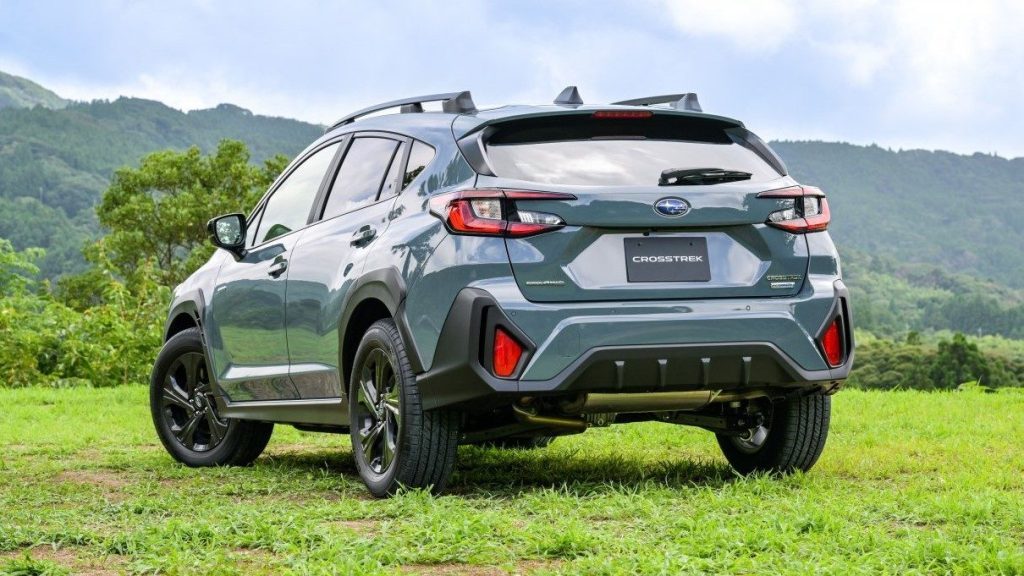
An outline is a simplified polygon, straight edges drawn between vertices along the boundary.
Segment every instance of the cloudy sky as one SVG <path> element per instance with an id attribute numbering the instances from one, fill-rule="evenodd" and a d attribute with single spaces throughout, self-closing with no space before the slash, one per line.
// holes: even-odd
<path id="1" fill-rule="evenodd" d="M 1020 0 L 840 0 L 637 0 L 619 3 L 597 0 L 489 2 L 481 0 L 448 0 L 440 2 L 188 1 L 104 1 L 0 0 L 0 70 L 26 76 L 70 98 L 82 100 L 130 95 L 156 99 L 185 110 L 231 102 L 261 113 L 326 123 L 357 107 L 408 95 L 471 88 L 477 103 L 547 102 L 566 84 L 577 84 L 585 100 L 595 102 L 682 91 L 696 91 L 706 111 L 738 117 L 766 138 L 839 140 L 901 148 L 926 148 L 1024 157 L 1024 3 Z"/>

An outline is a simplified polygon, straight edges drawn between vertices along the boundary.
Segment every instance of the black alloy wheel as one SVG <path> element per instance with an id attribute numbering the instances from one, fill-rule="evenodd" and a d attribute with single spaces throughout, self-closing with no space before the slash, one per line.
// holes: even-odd
<path id="1" fill-rule="evenodd" d="M 150 406 L 153 423 L 163 446 L 174 459 L 189 466 L 248 465 L 260 455 L 269 441 L 273 431 L 273 423 L 225 418 L 219 413 L 215 387 L 208 371 L 202 335 L 198 328 L 190 328 L 176 334 L 165 343 L 156 360 L 150 382 Z"/>
<path id="2" fill-rule="evenodd" d="M 357 431 L 362 458 L 373 473 L 383 475 L 394 465 L 401 429 L 401 396 L 394 365 L 387 352 L 381 347 L 375 347 L 370 350 L 360 369 L 355 411 L 356 419 L 353 423 Z"/>
<path id="3" fill-rule="evenodd" d="M 196 452 L 206 452 L 218 446 L 224 439 L 229 427 L 229 422 L 218 415 L 211 389 L 204 356 L 197 352 L 187 352 L 178 357 L 171 365 L 164 379 L 161 394 L 161 411 L 168 427 L 176 439 L 184 448 Z"/>
<path id="4" fill-rule="evenodd" d="M 412 370 L 403 341 L 393 320 L 383 319 L 372 324 L 363 335 L 353 359 L 347 386 L 351 443 L 356 467 L 362 480 L 375 497 L 393 496 L 401 487 L 413 489 L 428 489 L 435 493 L 443 491 L 455 465 L 461 416 L 457 413 L 446 409 L 424 410 L 416 377 Z"/>

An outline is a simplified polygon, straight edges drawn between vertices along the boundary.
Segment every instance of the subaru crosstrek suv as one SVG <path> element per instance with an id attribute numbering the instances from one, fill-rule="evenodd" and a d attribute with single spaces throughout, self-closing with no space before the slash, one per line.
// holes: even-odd
<path id="1" fill-rule="evenodd" d="M 694 93 L 652 97 L 595 106 L 585 104 L 571 86 L 550 105 L 477 109 L 467 91 L 405 99 L 367 108 L 341 119 L 291 163 L 248 216 L 233 213 L 210 220 L 209 232 L 218 252 L 174 291 L 163 348 L 152 371 L 151 410 L 158 435 L 171 456 L 190 466 L 249 464 L 264 450 L 276 422 L 303 430 L 349 433 L 359 475 L 375 496 L 391 495 L 400 486 L 442 491 L 452 472 L 459 443 L 541 448 L 555 437 L 613 424 L 652 421 L 700 427 L 714 433 L 727 461 L 740 473 L 805 471 L 815 464 L 827 439 L 831 397 L 847 376 L 854 358 L 850 306 L 836 250 L 828 233 L 830 211 L 822 190 L 795 182 L 778 156 L 738 120 L 703 113 Z"/>

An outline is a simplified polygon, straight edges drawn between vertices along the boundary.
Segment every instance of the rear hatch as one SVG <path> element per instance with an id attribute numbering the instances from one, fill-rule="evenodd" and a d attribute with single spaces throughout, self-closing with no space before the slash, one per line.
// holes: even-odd
<path id="1" fill-rule="evenodd" d="M 800 291 L 809 261 L 805 237 L 765 225 L 771 213 L 786 207 L 787 199 L 758 197 L 758 193 L 793 185 L 780 161 L 754 136 L 739 125 L 717 117 L 647 112 L 604 116 L 599 112 L 515 119 L 492 125 L 474 137 L 486 165 L 476 187 L 556 192 L 574 196 L 564 199 L 517 199 L 517 210 L 558 216 L 566 223 L 562 229 L 524 238 L 507 238 L 506 244 L 517 283 L 528 300 L 542 302 L 690 299 L 790 296 Z"/>

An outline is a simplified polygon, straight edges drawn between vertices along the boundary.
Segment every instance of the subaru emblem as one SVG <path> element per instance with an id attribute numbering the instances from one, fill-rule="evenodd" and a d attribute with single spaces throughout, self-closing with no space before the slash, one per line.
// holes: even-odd
<path id="1" fill-rule="evenodd" d="M 679 217 L 685 215 L 690 209 L 690 204 L 685 200 L 673 197 L 669 197 L 658 200 L 654 205 L 654 208 L 657 213 L 663 216 L 670 217 Z"/>

